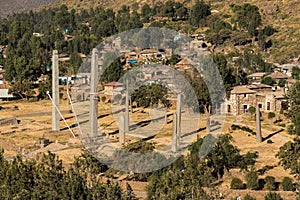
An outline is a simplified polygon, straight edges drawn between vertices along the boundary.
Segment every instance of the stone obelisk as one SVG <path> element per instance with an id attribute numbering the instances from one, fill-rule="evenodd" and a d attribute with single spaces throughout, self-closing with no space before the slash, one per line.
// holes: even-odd
<path id="1" fill-rule="evenodd" d="M 58 51 L 56 50 L 53 51 L 52 62 L 52 97 L 53 101 L 52 108 L 52 130 L 55 131 L 59 131 L 60 129 L 60 116 L 58 111 L 59 107 L 59 74 L 58 55 Z"/>
<path id="2" fill-rule="evenodd" d="M 177 135 L 176 133 L 177 137 L 176 135 L 177 141 L 177 148 L 181 147 L 180 146 L 181 130 L 181 94 L 178 94 L 177 97 L 176 112 L 176 129 Z"/>
<path id="3" fill-rule="evenodd" d="M 125 122 L 124 115 L 121 115 L 119 118 L 119 140 L 120 144 L 124 145 L 125 143 L 125 130 L 124 132 L 125 126 Z"/>
<path id="4" fill-rule="evenodd" d="M 129 131 L 129 93 L 128 82 L 126 79 L 126 86 L 125 101 L 125 120 L 124 118 L 125 133 L 128 133 Z"/>
<path id="5" fill-rule="evenodd" d="M 177 141 L 178 143 L 177 134 L 177 115 L 175 112 L 173 115 L 173 122 L 172 137 L 172 142 L 171 151 L 174 153 L 176 153 L 178 148 Z"/>
<path id="6" fill-rule="evenodd" d="M 258 105 L 256 107 L 256 138 L 257 142 L 262 142 L 261 126 L 260 115 L 260 109 Z"/>
<path id="7" fill-rule="evenodd" d="M 98 107 L 97 89 L 98 81 L 98 53 L 97 49 L 94 48 L 92 51 L 91 66 L 91 80 L 90 94 L 90 108 L 89 112 L 90 114 L 89 118 L 90 128 L 90 137 L 95 138 L 97 135 L 98 123 L 97 119 Z"/>

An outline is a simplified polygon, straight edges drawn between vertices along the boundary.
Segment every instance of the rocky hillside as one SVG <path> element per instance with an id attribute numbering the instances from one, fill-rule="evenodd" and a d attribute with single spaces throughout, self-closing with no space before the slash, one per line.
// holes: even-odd
<path id="1" fill-rule="evenodd" d="M 8 0 L 0 0 L 0 17 L 5 17 L 12 14 L 20 12 L 24 12 L 41 7 L 42 6 L 53 4 L 54 3 L 59 1 L 57 0 Z"/>

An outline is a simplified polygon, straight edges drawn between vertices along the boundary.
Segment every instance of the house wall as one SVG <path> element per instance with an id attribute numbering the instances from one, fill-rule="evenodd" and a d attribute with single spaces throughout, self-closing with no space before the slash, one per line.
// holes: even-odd
<path id="1" fill-rule="evenodd" d="M 268 112 L 279 112 L 282 108 L 282 102 L 286 100 L 282 99 L 276 99 L 272 93 L 264 95 L 251 94 L 247 94 L 246 97 L 242 94 L 231 94 L 230 99 L 225 101 L 225 103 L 223 104 L 221 109 L 223 113 L 235 115 L 237 115 L 245 113 L 244 106 L 245 105 L 249 109 L 250 106 L 256 107 L 256 103 L 261 105 L 261 111 Z M 228 112 L 228 105 L 230 105 L 230 112 Z"/>

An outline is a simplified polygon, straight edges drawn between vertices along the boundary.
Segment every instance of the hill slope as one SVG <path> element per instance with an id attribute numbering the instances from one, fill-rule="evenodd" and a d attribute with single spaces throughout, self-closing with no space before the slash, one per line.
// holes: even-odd
<path id="1" fill-rule="evenodd" d="M 48 5 L 60 1 L 58 0 L 8 0 L 0 0 L 0 17 L 5 17 L 9 15 L 11 15 L 15 13 L 30 11 L 30 10 L 38 8 L 42 6 Z"/>
<path id="2" fill-rule="evenodd" d="M 300 14 L 297 9 L 300 8 L 300 1 L 296 0 L 292 0 L 288 1 L 284 0 L 268 1 L 248 0 L 247 3 L 253 4 L 258 6 L 263 19 L 263 25 L 271 25 L 279 31 L 272 36 L 271 37 L 273 45 L 267 52 L 264 52 L 264 57 L 268 60 L 282 63 L 289 62 L 295 58 L 299 58 L 300 52 Z M 100 0 L 27 0 L 23 1 L 19 0 L 14 0 L 8 1 L 0 0 L 0 16 L 5 16 L 14 12 L 18 12 L 27 11 L 32 9 L 52 7 L 58 7 L 63 4 L 67 5 L 69 8 L 73 8 L 78 11 L 82 9 L 87 9 L 91 7 L 96 7 L 101 6 L 114 9 L 116 11 L 123 5 L 132 6 L 135 2 L 139 10 L 144 3 L 150 4 L 150 6 L 155 5 L 159 2 L 166 2 L 166 0 L 153 0 L 149 1 L 143 0 L 106 0 L 108 1 Z M 233 15 L 230 4 L 242 4 L 246 2 L 242 0 L 226 0 L 222 1 L 218 0 L 210 0 L 211 8 L 219 11 L 218 15 L 222 16 L 227 15 Z M 195 2 L 192 0 L 175 0 L 183 3 L 188 6 Z"/>

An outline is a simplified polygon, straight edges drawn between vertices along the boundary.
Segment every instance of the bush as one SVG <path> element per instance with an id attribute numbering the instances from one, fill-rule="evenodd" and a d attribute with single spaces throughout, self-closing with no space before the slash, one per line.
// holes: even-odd
<path id="1" fill-rule="evenodd" d="M 269 112 L 268 115 L 268 119 L 271 119 L 275 117 L 275 113 L 273 112 Z"/>
<path id="2" fill-rule="evenodd" d="M 284 87 L 286 83 L 286 80 L 284 79 L 280 79 L 278 84 L 280 87 Z"/>
<path id="3" fill-rule="evenodd" d="M 267 200 L 283 200 L 280 195 L 281 194 L 273 193 L 275 192 L 270 192 L 264 196 L 264 199 Z"/>
<path id="4" fill-rule="evenodd" d="M 232 124 L 231 127 L 232 130 L 236 130 L 240 128 L 238 125 Z"/>
<path id="5" fill-rule="evenodd" d="M 270 144 L 274 143 L 270 138 L 269 140 L 268 138 L 267 143 Z"/>
<path id="6" fill-rule="evenodd" d="M 250 113 L 251 114 L 253 115 L 256 111 L 256 108 L 252 106 L 251 107 L 250 106 L 248 110 Z"/>
<path id="7" fill-rule="evenodd" d="M 101 99 L 102 102 L 105 102 L 106 100 L 106 96 L 102 96 Z"/>
<path id="8" fill-rule="evenodd" d="M 288 177 L 284 177 L 281 184 L 283 190 L 286 191 L 294 191 L 294 186 L 291 178 Z"/>
<path id="9" fill-rule="evenodd" d="M 282 123 L 279 123 L 278 126 L 285 127 L 286 127 L 286 124 Z"/>
<path id="10" fill-rule="evenodd" d="M 247 187 L 247 188 L 255 190 L 259 188 L 258 179 L 258 177 L 257 172 L 253 171 L 251 171 L 246 175 Z"/>
<path id="11" fill-rule="evenodd" d="M 244 200 L 255 200 L 257 199 L 251 196 L 252 195 L 246 194 L 248 195 L 244 196 Z"/>
<path id="12" fill-rule="evenodd" d="M 261 83 L 264 84 L 272 86 L 273 85 L 276 83 L 271 77 L 266 77 L 262 79 Z"/>
<path id="13" fill-rule="evenodd" d="M 287 129 L 288 134 L 292 135 L 296 134 L 295 133 L 294 125 L 292 124 L 288 126 Z"/>
<path id="14" fill-rule="evenodd" d="M 275 181 L 275 177 L 271 176 L 267 176 L 265 179 L 265 184 L 264 188 L 268 190 L 275 190 L 276 188 Z"/>
<path id="15" fill-rule="evenodd" d="M 234 177 L 231 182 L 231 189 L 244 189 L 244 185 L 241 179 L 240 179 L 236 177 Z"/>

